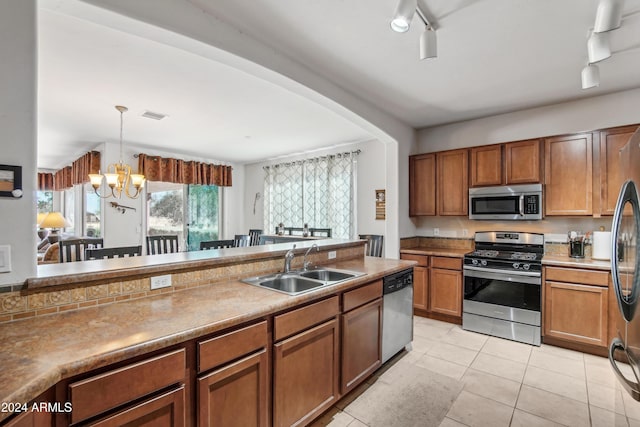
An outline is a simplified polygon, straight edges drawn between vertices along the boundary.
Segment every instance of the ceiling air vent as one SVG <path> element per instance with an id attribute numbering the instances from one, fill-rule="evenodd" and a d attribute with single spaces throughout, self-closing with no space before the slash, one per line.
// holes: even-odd
<path id="1" fill-rule="evenodd" d="M 167 115 L 150 111 L 145 111 L 142 115 L 142 117 L 146 117 L 147 118 L 157 120 L 161 120 L 168 116 Z"/>

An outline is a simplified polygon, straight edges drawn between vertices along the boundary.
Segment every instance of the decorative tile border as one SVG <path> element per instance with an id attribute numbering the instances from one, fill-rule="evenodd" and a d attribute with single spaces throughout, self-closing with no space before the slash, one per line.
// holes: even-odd
<path id="1" fill-rule="evenodd" d="M 92 285 L 81 284 L 56 287 L 52 289 L 42 288 L 34 291 L 25 289 L 22 284 L 0 293 L 0 324 L 26 318 L 46 315 L 127 300 L 143 298 L 164 293 L 168 293 L 253 276 L 273 273 L 282 270 L 283 260 L 279 259 L 262 259 L 234 265 L 172 274 L 172 286 L 167 288 L 151 290 L 149 277 L 131 280 L 125 280 Z M 364 246 L 336 249 L 336 260 L 358 259 L 364 256 Z M 321 252 L 310 254 L 309 258 L 313 264 L 327 263 L 325 250 Z M 297 256 L 292 263 L 292 269 L 302 268 L 303 256 Z"/>

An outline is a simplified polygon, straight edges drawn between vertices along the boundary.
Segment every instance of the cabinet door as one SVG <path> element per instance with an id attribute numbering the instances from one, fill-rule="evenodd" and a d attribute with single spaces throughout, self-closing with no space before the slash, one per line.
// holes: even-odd
<path id="1" fill-rule="evenodd" d="M 426 311 L 428 310 L 428 297 L 429 279 L 428 268 L 414 266 L 414 293 L 413 308 Z"/>
<path id="2" fill-rule="evenodd" d="M 9 421 L 4 424 L 5 427 L 50 427 L 54 425 L 53 421 L 52 412 L 35 412 L 29 411 L 20 414 L 13 418 Z"/>
<path id="3" fill-rule="evenodd" d="M 604 130 L 600 132 L 600 193 L 601 197 L 600 212 L 603 215 L 613 215 L 619 192 L 623 182 L 621 174 L 620 159 L 619 151 L 629 140 L 638 127 L 634 125 Z"/>
<path id="4" fill-rule="evenodd" d="M 409 212 L 410 216 L 419 216 L 436 215 L 436 154 L 424 154 L 409 157 Z"/>
<path id="5" fill-rule="evenodd" d="M 339 335 L 338 320 L 335 318 L 320 325 L 298 334 L 274 345 L 274 388 L 273 405 L 274 409 L 273 420 L 275 426 L 305 425 L 328 408 L 339 398 Z"/>
<path id="6" fill-rule="evenodd" d="M 437 153 L 437 168 L 438 202 L 437 207 L 438 215 L 464 216 L 468 215 L 468 149 L 441 152 Z"/>
<path id="7" fill-rule="evenodd" d="M 506 166 L 505 185 L 536 183 L 540 183 L 542 180 L 541 165 L 542 167 L 542 156 L 541 143 L 538 138 L 533 140 L 519 141 L 505 144 L 505 160 Z"/>
<path id="8" fill-rule="evenodd" d="M 545 139 L 545 209 L 546 215 L 592 215 L 592 133 L 579 134 Z"/>
<path id="9" fill-rule="evenodd" d="M 429 285 L 429 310 L 433 312 L 459 317 L 462 313 L 462 272 L 458 271 L 433 268 L 431 270 Z"/>
<path id="10" fill-rule="evenodd" d="M 571 341 L 596 345 L 606 347 L 608 343 L 607 339 L 608 311 L 608 288 L 606 287 L 547 281 L 545 281 L 545 295 L 544 330 L 545 336 L 560 338 Z"/>
<path id="11" fill-rule="evenodd" d="M 381 333 L 382 311 L 382 298 L 378 299 L 342 315 L 342 369 L 341 392 L 344 394 L 357 386 L 371 373 L 381 365 Z"/>
<path id="12" fill-rule="evenodd" d="M 268 405 L 268 359 L 266 349 L 215 371 L 210 374 L 198 379 L 198 424 L 203 427 L 248 426 L 267 426 L 269 414 Z"/>
<path id="13" fill-rule="evenodd" d="M 108 427 L 118 427 L 123 425 L 141 427 L 181 427 L 185 425 L 185 417 L 184 404 L 185 396 L 184 385 L 178 389 L 161 395 L 157 397 L 144 401 L 132 407 L 118 412 L 106 418 L 90 424 L 91 426 Z"/>
<path id="14" fill-rule="evenodd" d="M 471 164 L 470 168 L 471 172 L 471 181 L 470 185 L 473 187 L 499 185 L 503 183 L 502 150 L 502 145 L 490 145 L 488 146 L 475 147 L 471 149 Z"/>

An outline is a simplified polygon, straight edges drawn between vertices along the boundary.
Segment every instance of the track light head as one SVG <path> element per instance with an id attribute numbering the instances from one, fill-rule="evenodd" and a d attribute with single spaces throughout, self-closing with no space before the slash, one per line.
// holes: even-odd
<path id="1" fill-rule="evenodd" d="M 410 27 L 410 24 L 417 7 L 417 0 L 399 0 L 399 2 L 395 13 L 390 25 L 393 31 L 402 33 L 408 31 Z"/>
<path id="2" fill-rule="evenodd" d="M 597 9 L 593 33 L 599 33 L 613 30 L 620 27 L 621 23 L 624 1 L 625 0 L 600 0 Z"/>
<path id="3" fill-rule="evenodd" d="M 592 64 L 603 60 L 610 57 L 611 53 L 609 41 L 609 37 L 608 33 L 598 33 L 592 32 L 587 42 L 588 62 Z"/>
<path id="4" fill-rule="evenodd" d="M 599 69 L 597 65 L 593 64 L 589 64 L 583 68 L 581 73 L 581 77 L 582 89 L 587 89 L 599 86 L 599 79 L 600 81 L 599 73 Z"/>
<path id="5" fill-rule="evenodd" d="M 437 36 L 436 31 L 431 28 L 426 28 L 421 35 L 420 40 L 420 59 L 422 60 L 430 58 L 437 58 Z"/>

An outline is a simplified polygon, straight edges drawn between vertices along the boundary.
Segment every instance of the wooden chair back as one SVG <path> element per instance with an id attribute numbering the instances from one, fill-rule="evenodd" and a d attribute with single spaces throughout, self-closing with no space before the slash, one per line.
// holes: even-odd
<path id="1" fill-rule="evenodd" d="M 250 246 L 254 246 L 259 244 L 260 235 L 264 234 L 262 229 L 250 229 L 249 232 L 249 236 L 251 236 L 250 245 Z"/>
<path id="2" fill-rule="evenodd" d="M 92 249 L 86 249 L 85 254 L 85 258 L 86 260 L 118 258 L 140 256 L 142 255 L 142 244 L 137 246 L 119 247 L 110 248 Z"/>
<path id="3" fill-rule="evenodd" d="M 251 242 L 251 236 L 247 234 L 248 235 L 235 235 L 234 240 L 234 247 L 246 247 L 250 246 Z"/>
<path id="4" fill-rule="evenodd" d="M 302 236 L 304 231 L 304 228 L 302 227 L 285 227 L 284 230 L 285 234 L 291 235 Z"/>
<path id="5" fill-rule="evenodd" d="M 213 240 L 211 241 L 204 241 L 200 242 L 200 250 L 218 249 L 225 248 L 230 248 L 234 247 L 234 240 Z"/>
<path id="6" fill-rule="evenodd" d="M 368 256 L 378 257 L 382 257 L 383 241 L 383 235 L 361 234 L 359 236 L 360 239 L 367 240 L 365 247 L 365 255 Z"/>
<path id="7" fill-rule="evenodd" d="M 176 253 L 179 251 L 178 242 L 178 235 L 156 235 L 154 236 L 147 236 L 147 254 L 150 255 L 170 253 Z"/>
<path id="8" fill-rule="evenodd" d="M 59 241 L 59 258 L 61 263 L 68 262 L 83 261 L 85 258 L 85 249 L 102 248 L 103 244 L 103 238 L 81 238 L 79 239 L 68 239 Z"/>
<path id="9" fill-rule="evenodd" d="M 310 228 L 310 235 L 314 237 L 326 237 L 331 238 L 332 236 L 332 229 L 330 228 Z"/>

